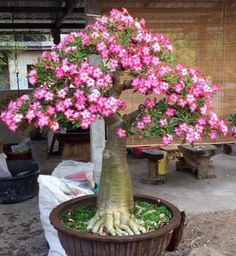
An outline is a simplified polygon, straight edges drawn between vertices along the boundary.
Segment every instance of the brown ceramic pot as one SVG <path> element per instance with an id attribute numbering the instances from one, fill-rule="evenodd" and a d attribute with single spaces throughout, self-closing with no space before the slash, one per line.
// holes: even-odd
<path id="1" fill-rule="evenodd" d="M 89 233 L 81 233 L 65 227 L 60 221 L 60 216 L 66 211 L 80 205 L 89 204 L 95 204 L 96 200 L 96 195 L 86 196 L 73 199 L 65 202 L 56 207 L 50 214 L 50 220 L 52 224 L 58 232 L 59 239 L 68 256 L 156 256 L 163 255 L 171 240 L 174 231 L 178 230 L 181 222 L 181 215 L 179 210 L 175 206 L 164 200 L 148 196 L 135 196 L 135 200 L 143 200 L 152 203 L 161 204 L 167 206 L 172 213 L 173 217 L 170 222 L 170 223 L 155 231 L 149 232 L 144 234 L 118 237 L 97 235 Z"/>

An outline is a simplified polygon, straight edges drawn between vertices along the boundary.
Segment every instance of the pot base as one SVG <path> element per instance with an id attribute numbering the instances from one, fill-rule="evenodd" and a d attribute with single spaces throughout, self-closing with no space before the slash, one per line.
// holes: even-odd
<path id="1" fill-rule="evenodd" d="M 176 207 L 164 200 L 148 196 L 135 196 L 135 199 L 149 202 L 164 205 L 171 211 L 173 216 L 171 222 L 157 230 L 138 235 L 117 237 L 109 236 L 103 236 L 95 234 L 85 233 L 80 233 L 74 230 L 65 227 L 60 220 L 60 216 L 66 211 L 80 205 L 89 204 L 95 204 L 96 200 L 96 195 L 91 196 L 85 196 L 73 199 L 63 203 L 56 207 L 50 214 L 50 220 L 52 224 L 57 230 L 60 241 L 68 256 L 141 256 L 154 256 L 163 255 L 171 240 L 173 233 L 179 226 L 181 222 L 181 217 L 180 212 Z"/>

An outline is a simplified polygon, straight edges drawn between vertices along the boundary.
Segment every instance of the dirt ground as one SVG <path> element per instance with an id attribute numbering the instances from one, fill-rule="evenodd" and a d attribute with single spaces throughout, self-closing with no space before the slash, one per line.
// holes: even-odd
<path id="1" fill-rule="evenodd" d="M 228 155 L 220 154 L 214 159 L 216 168 L 217 179 L 196 180 L 191 174 L 183 172 L 176 172 L 174 169 L 174 162 L 169 164 L 168 174 L 166 183 L 159 186 L 152 186 L 146 185 L 140 182 L 143 175 L 147 173 L 147 162 L 135 159 L 129 159 L 131 169 L 134 191 L 140 193 L 159 197 L 167 200 L 178 206 L 180 210 L 185 210 L 187 217 L 183 238 L 179 248 L 178 252 L 166 253 L 166 256 L 236 256 L 236 192 L 235 188 L 236 180 L 236 158 Z M 38 205 L 38 197 L 16 204 L 8 205 L 0 204 L 0 256 L 47 256 L 48 252 L 48 246 L 41 226 Z M 207 248 L 212 248 L 211 253 L 206 252 Z M 192 253 L 194 249 L 198 253 Z"/>
<path id="2" fill-rule="evenodd" d="M 230 210 L 232 211 L 227 211 L 208 213 L 195 214 L 187 215 L 187 224 L 184 230 L 184 234 L 181 243 L 179 247 L 179 251 L 175 253 L 167 253 L 166 255 L 170 256 L 174 255 L 187 256 L 192 248 L 200 248 L 209 247 L 213 249 L 221 255 L 232 256 L 236 256 L 236 210 Z M 206 255 L 202 254 L 198 256 L 216 256 L 214 255 Z M 203 251 L 202 249 L 198 252 Z"/>
<path id="3" fill-rule="evenodd" d="M 26 202 L 21 203 L 23 208 L 25 207 L 26 211 L 17 211 L 17 205 L 1 205 L 0 226 L 0 256 L 46 256 L 48 251 L 47 243 L 40 223 L 39 214 L 37 207 L 37 197 Z M 173 256 L 178 255 L 183 256 L 187 256 L 192 248 L 200 247 L 198 248 L 210 247 L 214 249 L 222 255 L 231 256 L 236 255 L 236 210 L 231 210 L 229 211 L 215 212 L 211 213 L 191 214 L 187 214 L 187 224 L 184 231 L 184 235 L 178 251 L 179 252 L 167 253 L 166 256 Z M 196 255 L 199 256 L 209 256 L 206 254 Z M 211 256 L 217 256 L 215 255 L 208 255 Z"/>

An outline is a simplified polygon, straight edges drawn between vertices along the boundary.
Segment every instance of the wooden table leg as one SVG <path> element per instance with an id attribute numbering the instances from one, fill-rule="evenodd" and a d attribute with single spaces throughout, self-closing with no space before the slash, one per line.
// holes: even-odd
<path id="1" fill-rule="evenodd" d="M 148 173 L 147 177 L 145 177 L 142 179 L 143 183 L 148 184 L 154 185 L 162 183 L 164 183 L 164 180 L 158 176 L 158 165 L 159 161 L 156 161 L 148 160 Z"/>

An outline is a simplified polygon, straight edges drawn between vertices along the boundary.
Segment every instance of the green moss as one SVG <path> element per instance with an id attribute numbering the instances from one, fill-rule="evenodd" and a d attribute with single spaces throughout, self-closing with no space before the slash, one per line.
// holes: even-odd
<path id="1" fill-rule="evenodd" d="M 141 220 L 145 223 L 144 225 L 148 232 L 149 231 L 154 230 L 159 228 L 168 223 L 173 215 L 171 213 L 166 206 L 162 205 L 153 204 L 143 201 L 135 201 L 134 207 L 134 214 L 136 218 Z"/>
<path id="2" fill-rule="evenodd" d="M 171 213 L 166 206 L 162 205 L 153 204 L 143 201 L 134 201 L 134 212 L 135 218 L 143 221 L 145 228 L 149 231 L 157 229 L 168 223 L 172 217 Z M 62 223 L 67 227 L 76 230 L 80 232 L 86 232 L 87 223 L 89 219 L 93 217 L 96 211 L 96 207 L 92 205 L 86 205 L 84 206 L 77 207 L 64 213 L 61 219 Z"/>
<path id="3" fill-rule="evenodd" d="M 87 222 L 90 219 L 94 216 L 96 210 L 95 206 L 87 205 L 83 206 L 77 207 L 64 213 L 62 216 L 61 220 L 64 225 L 69 228 L 71 228 L 77 230 L 81 232 L 86 232 Z"/>

